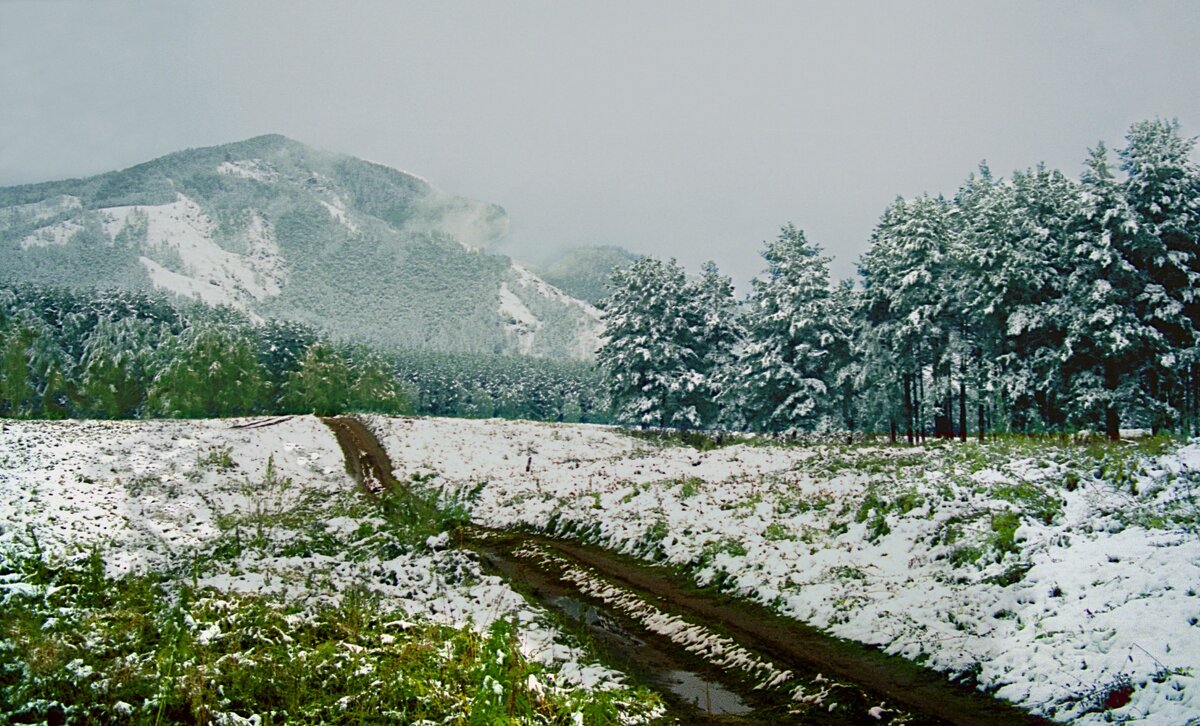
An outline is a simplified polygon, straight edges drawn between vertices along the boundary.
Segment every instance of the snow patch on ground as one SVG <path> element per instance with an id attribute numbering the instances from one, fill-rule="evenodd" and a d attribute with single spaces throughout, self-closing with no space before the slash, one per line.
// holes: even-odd
<path id="1" fill-rule="evenodd" d="M 212 304 L 226 304 L 247 310 L 252 302 L 279 295 L 287 280 L 286 267 L 271 223 L 261 214 L 253 212 L 240 240 L 246 247 L 246 254 L 232 253 L 218 245 L 216 224 L 196 202 L 180 194 L 175 202 L 163 205 L 110 207 L 92 211 L 110 240 L 125 232 L 144 254 L 139 258 L 156 287 Z M 69 219 L 39 229 L 22 240 L 21 247 L 64 245 L 85 227 L 81 219 Z"/>
<path id="2" fill-rule="evenodd" d="M 322 200 L 318 200 L 320 204 L 324 207 L 333 219 L 345 227 L 349 232 L 354 233 L 358 232 L 358 227 L 348 217 L 345 204 L 343 200 L 335 195 L 332 203 Z"/>
<path id="3" fill-rule="evenodd" d="M 79 198 L 69 195 L 59 195 L 51 198 L 36 202 L 16 205 L 0 208 L 0 220 L 9 225 L 35 224 L 65 213 L 70 213 L 82 209 L 82 203 Z"/>
<path id="4" fill-rule="evenodd" d="M 35 247 L 62 246 L 67 244 L 72 237 L 83 230 L 83 226 L 78 220 L 65 220 L 41 228 L 21 239 L 19 244 L 22 249 L 29 249 Z"/>
<path id="5" fill-rule="evenodd" d="M 528 355 L 532 350 L 536 334 L 542 323 L 528 308 L 521 299 L 513 293 L 506 282 L 502 282 L 499 291 L 499 306 L 498 311 L 502 318 L 506 320 L 505 329 L 509 334 L 517 338 L 519 352 L 524 355 Z"/>
<path id="6" fill-rule="evenodd" d="M 603 688 L 620 680 L 615 671 L 582 662 L 579 650 L 564 643 L 544 611 L 532 606 L 498 578 L 483 574 L 475 559 L 451 549 L 382 557 L 371 550 L 372 534 L 387 525 L 363 499 L 345 470 L 342 454 L 331 432 L 317 418 L 304 416 L 267 426 L 239 428 L 252 420 L 166 421 L 0 421 L 0 551 L 7 556 L 36 553 L 53 560 L 99 547 L 111 576 L 155 570 L 181 571 L 201 585 L 228 591 L 269 594 L 310 605 L 332 602 L 356 586 L 379 592 L 385 606 L 403 609 L 411 616 L 461 627 L 469 622 L 482 632 L 500 617 L 518 622 L 523 652 L 533 659 L 556 666 L 564 683 Z M 349 543 L 331 555 L 286 556 L 271 553 L 321 532 Z M 214 556 L 221 541 L 229 544 L 231 520 L 241 522 L 236 541 L 244 545 L 233 559 Z M 255 538 L 273 545 L 265 550 L 248 544 Z"/>
<path id="7" fill-rule="evenodd" d="M 271 163 L 262 159 L 245 159 L 247 160 L 227 161 L 217 166 L 217 173 L 249 179 L 266 183 L 272 183 L 279 180 L 279 174 Z"/>
<path id="8" fill-rule="evenodd" d="M 692 568 L 701 583 L 715 583 L 840 636 L 866 642 L 950 673 L 964 675 L 1023 707 L 1059 720 L 1101 724 L 1111 717 L 1148 723 L 1184 723 L 1200 712 L 1200 535 L 1185 530 L 1131 520 L 1130 516 L 1196 500 L 1200 471 L 1200 443 L 1144 461 L 1136 483 L 1140 496 L 1071 464 L 1035 458 L 999 458 L 981 469 L 949 448 L 857 448 L 843 460 L 836 448 L 727 447 L 707 452 L 658 446 L 604 428 L 503 421 L 375 419 L 398 473 L 432 475 L 446 496 L 465 502 L 478 524 L 577 533 L 623 552 Z M 976 561 L 958 562 L 967 544 L 988 542 L 1012 513 L 1021 513 L 1012 552 L 986 549 Z M 1102 701 L 1128 682 L 1133 688 L 1129 704 L 1105 711 Z M 1045 519 L 1019 508 L 1031 504 L 1048 507 Z"/>
<path id="9" fill-rule="evenodd" d="M 176 202 L 166 205 L 143 207 L 120 207 L 103 210 L 114 219 L 111 224 L 124 226 L 131 214 L 137 212 L 145 215 L 147 220 L 146 243 L 152 249 L 176 251 L 182 261 L 182 273 L 196 282 L 219 288 L 229 304 L 245 308 L 250 300 L 259 300 L 278 295 L 286 281 L 282 276 L 283 265 L 270 224 L 258 214 L 254 216 L 248 232 L 249 255 L 241 255 L 224 250 L 216 241 L 216 225 L 200 206 L 183 195 L 179 195 Z M 195 288 L 186 285 L 183 289 L 166 288 L 187 295 Z M 163 287 L 175 281 L 163 278 Z"/>
<path id="10" fill-rule="evenodd" d="M 517 284 L 524 288 L 531 288 L 539 295 L 544 298 L 577 307 L 586 313 L 589 317 L 599 322 L 601 314 L 597 308 L 589 303 L 573 297 L 547 282 L 524 266 L 514 263 L 512 269 L 517 277 Z"/>
<path id="11" fill-rule="evenodd" d="M 528 294 L 535 295 L 555 304 L 577 309 L 583 314 L 580 326 L 576 332 L 575 343 L 571 351 L 572 357 L 583 360 L 592 359 L 602 343 L 603 327 L 600 311 L 591 304 L 573 297 L 547 282 L 522 265 L 513 262 L 511 269 L 515 277 L 515 284 Z M 516 295 L 509 289 L 510 294 Z"/>

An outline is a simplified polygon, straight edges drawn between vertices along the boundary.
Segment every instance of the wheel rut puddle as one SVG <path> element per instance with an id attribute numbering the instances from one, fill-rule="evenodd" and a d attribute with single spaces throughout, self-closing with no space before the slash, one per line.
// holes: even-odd
<path id="1" fill-rule="evenodd" d="M 670 714 L 683 723 L 740 724 L 1045 724 L 1050 723 L 901 658 L 831 636 L 750 602 L 695 587 L 687 578 L 664 567 L 654 566 L 596 547 L 541 535 L 468 526 L 455 534 L 455 543 L 476 553 L 488 569 L 526 596 L 558 614 L 565 629 L 588 642 L 603 662 L 662 694 Z M 349 416 L 322 419 L 333 431 L 346 457 L 346 467 L 369 496 L 399 486 L 385 451 L 369 428 Z"/>

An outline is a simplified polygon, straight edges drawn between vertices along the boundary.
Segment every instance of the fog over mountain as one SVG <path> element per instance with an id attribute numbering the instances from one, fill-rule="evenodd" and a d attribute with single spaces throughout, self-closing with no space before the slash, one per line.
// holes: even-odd
<path id="1" fill-rule="evenodd" d="M 0 10 L 0 186 L 97 174 L 172 152 L 273 132 L 420 174 L 441 188 L 504 206 L 511 225 L 498 250 L 536 262 L 559 248 L 616 244 L 634 252 L 676 258 L 693 271 L 711 257 L 741 285 L 763 268 L 758 252 L 790 220 L 834 256 L 833 277 L 850 276 L 882 209 L 898 195 L 952 193 L 982 158 L 1001 176 L 1042 162 L 1075 174 L 1082 168 L 1081 151 L 1103 139 L 1115 144 L 1135 119 L 1177 117 L 1188 136 L 1200 132 L 1200 6 L 1186 1 L 1029 3 L 924 1 L 903 3 L 356 3 L 214 2 L 199 3 L 4 2 Z"/>
<path id="2" fill-rule="evenodd" d="M 445 193 L 416 176 L 341 154 L 319 151 L 277 134 L 225 145 L 182 151 L 126 169 L 84 179 L 0 188 L 0 278 L 54 285 L 160 289 L 213 305 L 228 305 L 260 318 L 274 317 L 312 324 L 338 337 L 382 346 L 482 353 L 518 353 L 557 358 L 589 358 L 598 344 L 598 310 L 552 286 L 507 257 L 487 252 L 487 246 L 506 232 L 509 222 L 502 207 Z"/>

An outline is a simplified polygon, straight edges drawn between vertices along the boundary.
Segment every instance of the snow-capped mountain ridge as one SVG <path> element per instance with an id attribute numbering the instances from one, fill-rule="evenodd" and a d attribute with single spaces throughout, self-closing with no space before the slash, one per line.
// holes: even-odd
<path id="1" fill-rule="evenodd" d="M 487 253 L 488 245 L 508 231 L 508 218 L 501 207 L 452 195 L 411 174 L 348 156 L 319 151 L 273 134 L 221 146 L 182 151 L 131 168 L 88 178 L 0 189 L 0 277 L 74 286 L 157 288 L 214 305 L 230 305 L 256 318 L 279 317 L 315 324 L 338 335 L 381 345 L 493 353 L 518 353 L 559 358 L 589 358 L 597 346 L 600 327 L 598 310 L 560 291 L 507 258 Z"/>

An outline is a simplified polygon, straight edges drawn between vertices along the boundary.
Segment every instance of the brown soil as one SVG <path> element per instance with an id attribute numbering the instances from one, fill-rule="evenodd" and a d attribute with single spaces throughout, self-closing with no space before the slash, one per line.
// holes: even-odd
<path id="1" fill-rule="evenodd" d="M 594 615 L 586 633 L 614 665 L 662 689 L 662 673 L 685 670 L 727 687 L 754 710 L 748 717 L 708 715 L 667 694 L 674 714 L 685 723 L 888 723 L 889 714 L 878 720 L 865 714 L 871 706 L 883 705 L 905 723 L 1002 725 L 1050 723 L 912 662 L 856 643 L 841 640 L 750 602 L 708 590 L 699 589 L 682 574 L 595 547 L 534 534 L 491 531 L 472 527 L 459 533 L 459 543 L 479 553 L 489 566 L 521 591 L 560 611 L 563 603 L 578 603 Z M 849 685 L 836 691 L 834 700 L 853 707 L 835 717 L 812 710 L 794 714 L 780 693 L 757 691 L 742 678 L 718 670 L 666 638 L 658 636 L 580 592 L 551 567 L 515 553 L 526 545 L 536 545 L 584 568 L 664 611 L 710 628 L 798 676 L 799 682 L 808 682 L 818 674 Z M 322 419 L 332 429 L 344 453 L 348 470 L 370 495 L 399 485 L 393 475 L 391 463 L 378 440 L 362 422 L 346 416 Z"/>
<path id="2" fill-rule="evenodd" d="M 641 597 L 661 609 L 710 628 L 803 677 L 819 675 L 856 685 L 858 693 L 839 691 L 834 700 L 859 702 L 862 714 L 868 707 L 884 703 L 889 710 L 908 712 L 914 723 L 940 723 L 989 725 L 1050 723 L 964 685 L 950 682 L 943 675 L 896 656 L 889 656 L 873 648 L 839 639 L 753 603 L 709 590 L 697 589 L 689 579 L 664 567 L 653 566 L 603 549 L 534 534 L 483 531 L 482 537 L 467 533 L 468 545 L 495 561 L 510 580 L 527 582 L 530 589 L 552 594 L 569 585 L 534 563 L 512 553 L 526 543 L 538 544 Z M 846 723 L 844 715 L 830 721 L 817 714 L 789 715 L 768 694 L 743 692 L 727 675 L 720 680 L 760 707 L 757 716 L 769 715 L 772 723 Z M 676 647 L 639 631 L 638 638 L 655 640 L 659 646 Z M 868 717 L 861 723 L 881 723 Z"/>
<path id="3" fill-rule="evenodd" d="M 332 430 L 344 455 L 347 471 L 360 485 L 367 494 L 376 496 L 399 485 L 394 476 L 391 462 L 376 436 L 360 420 L 347 416 L 321 418 L 323 422 Z"/>

